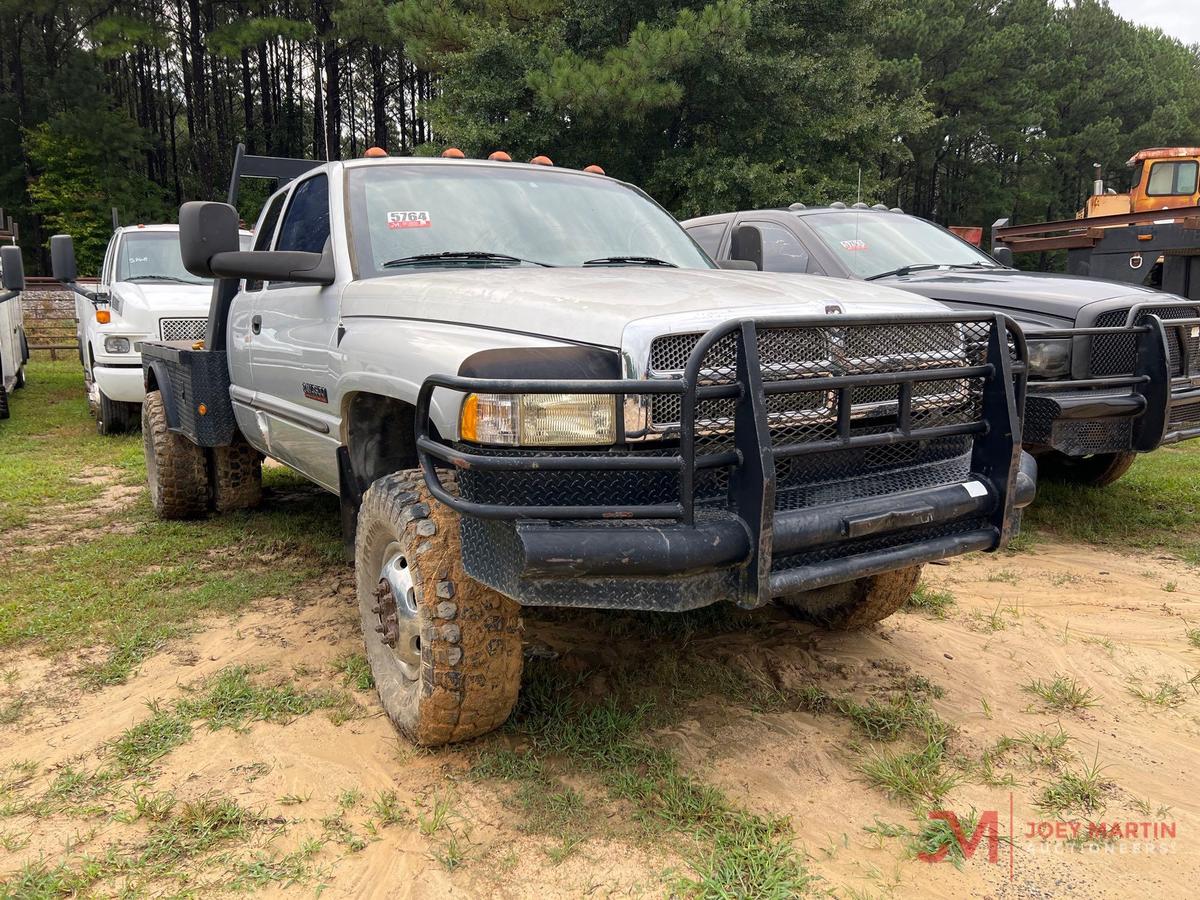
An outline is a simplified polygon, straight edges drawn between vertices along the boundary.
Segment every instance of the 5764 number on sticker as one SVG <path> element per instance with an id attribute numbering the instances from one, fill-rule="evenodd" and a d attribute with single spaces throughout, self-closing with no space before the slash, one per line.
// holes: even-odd
<path id="1" fill-rule="evenodd" d="M 387 224 L 390 229 L 421 228 L 431 227 L 432 222 L 428 211 L 393 211 L 387 213 Z"/>

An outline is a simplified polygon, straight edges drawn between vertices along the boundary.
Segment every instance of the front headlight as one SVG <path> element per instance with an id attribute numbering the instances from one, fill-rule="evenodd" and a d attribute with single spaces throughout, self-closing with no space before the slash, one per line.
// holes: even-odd
<path id="1" fill-rule="evenodd" d="M 130 341 L 128 337 L 109 336 L 104 339 L 104 349 L 106 353 L 113 354 L 119 354 L 128 353 L 130 349 Z"/>
<path id="2" fill-rule="evenodd" d="M 460 434 L 463 439 L 474 443 L 513 446 L 591 446 L 615 443 L 615 399 L 612 395 L 570 394 L 468 394 L 464 400 L 460 415 Z"/>
<path id="3" fill-rule="evenodd" d="M 1040 340 L 1032 338 L 1027 341 L 1029 370 L 1032 377 L 1041 380 L 1055 380 L 1069 377 L 1071 369 L 1070 340 Z"/>

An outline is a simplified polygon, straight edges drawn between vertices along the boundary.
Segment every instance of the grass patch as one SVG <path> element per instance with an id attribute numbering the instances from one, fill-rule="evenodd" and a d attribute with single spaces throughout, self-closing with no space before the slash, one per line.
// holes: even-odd
<path id="1" fill-rule="evenodd" d="M 1200 480 L 1195 476 L 1200 469 L 1200 446 L 1195 442 L 1186 442 L 1140 455 L 1130 471 L 1116 483 L 1103 488 L 1092 488 L 1044 479 L 1039 480 L 1037 502 L 1024 511 L 1023 528 L 1096 544 L 1169 551 L 1192 563 L 1200 563 Z"/>
<path id="2" fill-rule="evenodd" d="M 508 802 L 521 813 L 522 827 L 532 833 L 555 835 L 557 839 L 546 852 L 552 864 L 562 860 L 589 837 L 615 826 L 597 805 L 616 802 L 633 807 L 635 832 L 624 836 L 632 838 L 670 834 L 692 871 L 674 884 L 678 892 L 698 897 L 790 897 L 804 891 L 810 882 L 786 820 L 759 816 L 737 807 L 718 790 L 682 771 L 675 756 L 647 739 L 646 731 L 676 721 L 690 700 L 714 691 L 741 698 L 748 706 L 765 711 L 799 707 L 803 699 L 776 688 L 764 674 L 666 654 L 650 672 L 611 673 L 615 680 L 603 701 L 587 700 L 577 689 L 589 676 L 567 674 L 550 661 L 536 661 L 527 669 L 525 685 L 507 729 L 519 735 L 528 749 L 487 748 L 480 752 L 471 771 L 477 777 L 511 784 Z M 604 798 L 592 801 L 576 787 L 562 783 L 559 772 L 588 775 Z M 431 815 L 420 821 L 437 828 Z"/>
<path id="3" fill-rule="evenodd" d="M 956 600 L 951 592 L 934 588 L 925 582 L 920 582 L 911 597 L 905 602 L 905 609 L 921 611 L 940 619 L 946 618 L 950 611 L 956 604 Z"/>
<path id="4" fill-rule="evenodd" d="M 367 658 L 361 653 L 347 653 L 335 659 L 332 665 L 334 672 L 340 674 L 344 685 L 352 687 L 360 691 L 368 691 L 374 688 L 375 684 Z"/>
<path id="5" fill-rule="evenodd" d="M 1165 678 L 1156 682 L 1153 688 L 1143 688 L 1139 683 L 1135 682 L 1128 685 L 1128 691 L 1144 703 L 1165 708 L 1173 708 L 1181 705 L 1189 699 L 1189 695 L 1185 689 L 1190 687 L 1192 695 L 1196 694 L 1200 688 L 1200 673 L 1180 680 Z"/>
<path id="6" fill-rule="evenodd" d="M 913 750 L 877 752 L 860 764 L 859 770 L 869 784 L 884 791 L 891 798 L 909 805 L 919 811 L 936 805 L 960 782 L 960 777 L 945 766 L 946 745 L 944 735 L 930 734 L 922 747 Z"/>
<path id="7" fill-rule="evenodd" d="M 1073 812 L 1086 814 L 1104 809 L 1104 797 L 1112 788 L 1112 784 L 1102 778 L 1103 767 L 1095 760 L 1090 766 L 1086 766 L 1078 771 L 1067 771 L 1054 781 L 1044 787 L 1037 801 L 1039 807 L 1049 813 L 1058 814 Z"/>
<path id="8" fill-rule="evenodd" d="M 1186 639 L 1191 646 L 1200 650 L 1200 628 L 1189 628 L 1186 632 Z"/>
<path id="9" fill-rule="evenodd" d="M 78 363 L 38 361 L 29 366 L 30 387 L 20 394 L 22 410 L 0 426 L 5 451 L 0 456 L 0 530 L 7 544 L 0 553 L 0 649 L 29 644 L 48 653 L 102 643 L 108 645 L 107 657 L 78 671 L 88 687 L 120 683 L 167 640 L 189 629 L 201 615 L 235 612 L 257 597 L 283 594 L 341 564 L 335 500 L 288 470 L 273 468 L 263 473 L 267 494 L 287 495 L 284 503 L 269 497 L 262 508 L 188 523 L 157 521 L 143 492 L 116 509 L 89 512 L 82 523 L 45 537 L 21 530 L 32 523 L 53 530 L 57 518 L 95 499 L 114 484 L 144 485 L 145 475 L 140 436 L 100 437 L 86 409 Z M 99 529 L 85 541 L 73 540 L 79 526 Z"/>
<path id="10" fill-rule="evenodd" d="M 1022 690 L 1041 699 L 1049 708 L 1062 711 L 1087 708 L 1095 705 L 1097 701 L 1089 688 L 1080 685 L 1076 679 L 1056 673 L 1051 680 L 1036 679 L 1022 686 Z"/>

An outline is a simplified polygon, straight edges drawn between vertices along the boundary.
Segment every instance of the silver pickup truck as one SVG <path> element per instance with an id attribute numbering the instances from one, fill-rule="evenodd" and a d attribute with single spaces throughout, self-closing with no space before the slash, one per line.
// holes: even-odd
<path id="1" fill-rule="evenodd" d="M 260 458 L 276 458 L 340 497 L 344 535 L 355 560 L 362 629 L 382 703 L 402 733 L 426 746 L 473 737 L 503 723 L 517 698 L 522 664 L 520 608 L 527 605 L 682 611 L 722 601 L 753 608 L 776 600 L 830 627 L 858 627 L 887 617 L 909 598 L 924 562 L 1004 545 L 1034 493 L 1036 470 L 1020 448 L 1026 347 L 1020 330 L 1004 315 L 951 312 L 936 302 L 882 287 L 804 276 L 744 276 L 718 268 L 665 211 L 636 188 L 598 173 L 500 161 L 379 157 L 321 164 L 246 156 L 238 152 L 229 203 L 188 203 L 180 211 L 181 248 L 189 272 L 216 279 L 205 342 L 145 342 L 143 427 L 151 495 L 159 515 L 185 517 L 252 505 L 260 499 Z M 239 250 L 236 187 L 245 175 L 274 176 L 284 184 L 262 209 L 251 251 Z"/>

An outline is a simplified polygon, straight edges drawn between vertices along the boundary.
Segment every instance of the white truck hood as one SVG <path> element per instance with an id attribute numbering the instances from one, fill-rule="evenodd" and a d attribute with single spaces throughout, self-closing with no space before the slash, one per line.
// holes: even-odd
<path id="1" fill-rule="evenodd" d="M 819 315 L 835 311 L 847 314 L 894 314 L 944 311 L 946 307 L 938 302 L 884 286 L 816 276 L 710 270 L 631 267 L 546 269 L 525 267 L 406 273 L 351 283 L 342 297 L 342 316 L 419 319 L 487 327 L 609 347 L 620 347 L 625 326 L 638 320 L 663 317 L 663 332 L 679 330 L 670 326 L 670 317 L 687 318 L 692 330 L 741 315 Z"/>
<path id="2" fill-rule="evenodd" d="M 133 315 L 135 310 L 151 312 L 155 317 L 176 316 L 207 316 L 213 288 L 209 284 L 195 285 L 163 281 L 165 282 L 117 282 L 110 291 L 114 307 L 122 317 Z"/>

